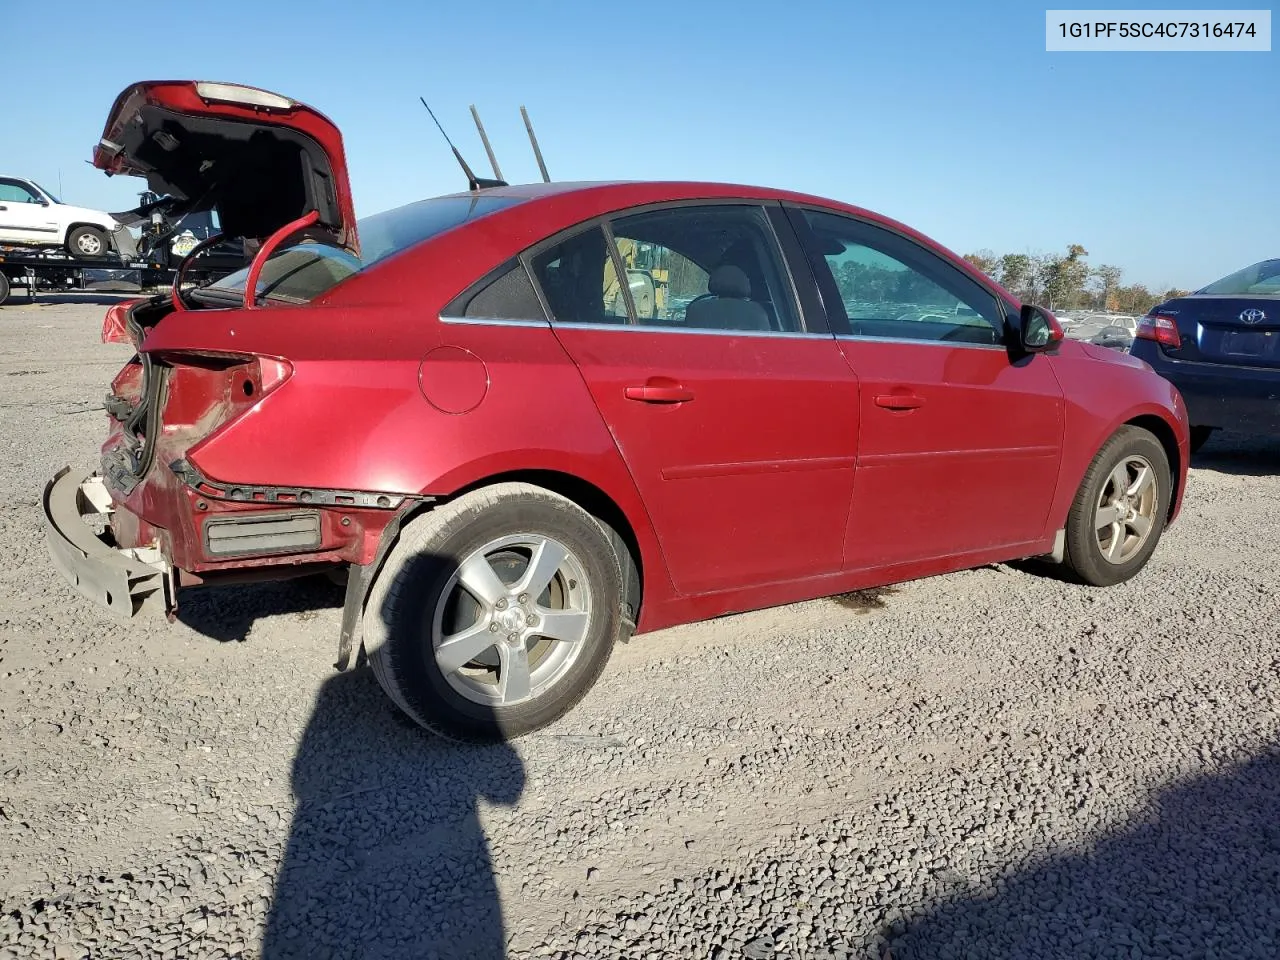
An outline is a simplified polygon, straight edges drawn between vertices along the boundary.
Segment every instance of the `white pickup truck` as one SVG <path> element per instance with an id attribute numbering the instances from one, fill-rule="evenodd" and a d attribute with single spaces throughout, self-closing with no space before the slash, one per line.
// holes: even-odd
<path id="1" fill-rule="evenodd" d="M 65 204 L 30 179 L 0 175 L 0 243 L 34 247 L 61 247 L 74 257 L 98 257 L 111 253 L 111 237 L 121 226 L 109 213 Z"/>

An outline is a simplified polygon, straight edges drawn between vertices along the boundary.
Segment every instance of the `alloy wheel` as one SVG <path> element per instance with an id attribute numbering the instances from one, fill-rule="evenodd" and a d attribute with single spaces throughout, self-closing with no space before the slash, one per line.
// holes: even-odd
<path id="1" fill-rule="evenodd" d="M 1159 497 L 1155 471 L 1151 463 L 1141 455 L 1130 455 L 1115 466 L 1104 484 L 1095 509 L 1095 528 L 1098 545 L 1105 560 L 1114 564 L 1122 564 L 1132 558 L 1145 544 L 1153 528 Z"/>
<path id="2" fill-rule="evenodd" d="M 471 701 L 490 706 L 509 706 L 540 697 L 566 675 L 584 648 L 591 620 L 591 590 L 581 561 L 561 542 L 541 535 L 517 534 L 490 541 L 464 558 L 440 595 L 431 624 L 431 652 L 437 669 L 456 692 Z"/>

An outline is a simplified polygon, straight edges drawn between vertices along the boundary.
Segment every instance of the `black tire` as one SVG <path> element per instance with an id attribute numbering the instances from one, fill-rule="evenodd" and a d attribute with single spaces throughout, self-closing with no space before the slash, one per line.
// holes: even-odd
<path id="1" fill-rule="evenodd" d="M 1199 452 L 1209 440 L 1216 429 L 1210 426 L 1192 426 L 1190 429 L 1190 452 L 1194 454 Z"/>
<path id="2" fill-rule="evenodd" d="M 92 256 L 102 256 L 108 254 L 110 250 L 106 233 L 97 227 L 89 226 L 79 226 L 69 231 L 66 244 L 67 250 L 73 257 Z"/>
<path id="3" fill-rule="evenodd" d="M 2 272 L 0 272 L 0 305 L 6 302 L 10 294 L 11 289 L 8 277 Z"/>
<path id="4" fill-rule="evenodd" d="M 622 625 L 623 569 L 601 524 L 569 500 L 547 490 L 524 483 L 502 483 L 474 491 L 414 519 L 405 526 L 370 591 L 363 617 L 364 646 L 372 669 L 384 691 L 401 710 L 420 725 L 447 738 L 471 742 L 509 740 L 548 725 L 570 710 L 593 686 L 607 662 Z M 476 702 L 456 690 L 436 661 L 432 639 L 438 604 L 454 602 L 443 594 L 465 559 L 486 545 L 511 536 L 551 537 L 569 550 L 583 571 L 582 588 L 590 603 L 585 636 L 576 657 L 546 690 L 520 703 L 494 705 Z"/>
<path id="5" fill-rule="evenodd" d="M 1157 438 L 1147 430 L 1126 425 L 1116 432 L 1102 447 L 1087 470 L 1072 506 L 1066 526 L 1065 566 L 1081 581 L 1092 586 L 1111 586 L 1129 580 L 1143 568 L 1158 544 L 1167 519 L 1172 487 L 1171 474 L 1167 454 Z M 1153 469 L 1155 485 L 1155 502 L 1151 512 L 1149 531 L 1134 553 L 1119 563 L 1108 560 L 1100 543 L 1097 524 L 1099 504 L 1113 471 L 1127 460 L 1135 457 L 1144 459 Z"/>

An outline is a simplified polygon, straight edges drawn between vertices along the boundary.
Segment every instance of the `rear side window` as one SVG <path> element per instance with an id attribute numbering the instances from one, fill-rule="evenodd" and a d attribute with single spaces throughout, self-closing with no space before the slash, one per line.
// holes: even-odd
<path id="1" fill-rule="evenodd" d="M 526 270 L 519 261 L 511 261 L 458 297 L 441 312 L 444 317 L 509 320 L 545 320 L 545 314 Z"/>
<path id="2" fill-rule="evenodd" d="M 608 283 L 613 274 L 612 262 L 603 229 L 594 227 L 568 238 L 533 257 L 532 267 L 555 321 L 566 323 L 628 323 L 628 315 L 625 299 Z M 606 288 L 613 296 L 606 298 Z"/>
<path id="3" fill-rule="evenodd" d="M 644 212 L 611 220 L 607 228 L 592 227 L 532 257 L 533 273 L 557 322 L 631 324 L 644 327 L 744 333 L 797 332 L 801 327 L 790 281 L 765 210 L 751 204 L 696 204 Z"/>

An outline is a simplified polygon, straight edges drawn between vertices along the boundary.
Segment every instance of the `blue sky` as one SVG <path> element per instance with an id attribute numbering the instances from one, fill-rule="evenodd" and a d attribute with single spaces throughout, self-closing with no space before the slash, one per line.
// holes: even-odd
<path id="1" fill-rule="evenodd" d="M 1255 260 L 1280 256 L 1277 94 L 1280 87 L 1280 53 L 1045 53 L 1044 5 L 1021 3 L 952 4 L 825 2 L 746 3 L 706 0 L 634 5 L 583 2 L 352 2 L 169 4 L 129 7 L 76 0 L 53 5 L 14 4 L 5 14 L 4 75 L 24 78 L 0 134 L 0 170 L 37 179 L 72 203 L 118 210 L 133 205 L 141 181 L 107 178 L 85 163 L 116 93 L 137 79 L 224 79 L 272 89 L 314 105 L 343 129 L 359 215 L 464 187 L 461 175 L 416 98 L 424 94 L 477 172 L 488 169 L 467 106 L 476 102 L 508 181 L 535 181 L 539 176 L 517 110 L 527 105 L 553 179 L 712 179 L 792 188 L 854 202 L 905 221 L 954 249 L 1041 252 L 1081 242 L 1094 262 L 1121 265 L 1128 281 L 1193 288 Z"/>

